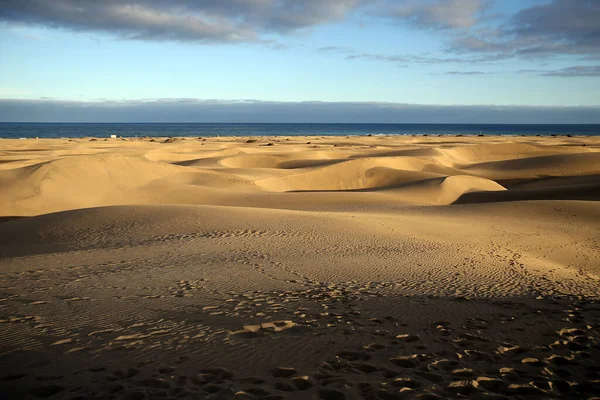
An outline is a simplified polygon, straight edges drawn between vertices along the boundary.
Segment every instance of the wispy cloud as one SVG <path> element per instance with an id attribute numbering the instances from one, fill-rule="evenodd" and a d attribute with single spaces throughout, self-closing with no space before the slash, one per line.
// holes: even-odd
<path id="1" fill-rule="evenodd" d="M 0 122 L 193 122 L 287 122 L 412 123 L 600 123 L 600 106 L 576 107 L 557 106 L 553 107 L 478 105 L 456 105 L 452 106 L 372 102 L 282 102 L 251 100 L 203 100 L 184 98 L 180 99 L 154 99 L 130 101 L 102 101 L 88 102 L 49 100 L 28 100 L 0 99 Z"/>
<path id="2" fill-rule="evenodd" d="M 558 69 L 550 70 L 531 69 L 518 71 L 519 73 L 532 74 L 543 76 L 568 77 L 600 77 L 600 65 L 593 66 L 575 66 Z"/>
<path id="3" fill-rule="evenodd" d="M 443 74 L 448 75 L 486 75 L 490 73 L 479 71 L 448 71 Z"/>
<path id="4" fill-rule="evenodd" d="M 329 46 L 316 49 L 321 53 L 329 53 L 343 55 L 346 60 L 363 60 L 388 62 L 402 64 L 450 64 L 454 63 L 458 64 L 473 63 L 482 64 L 491 63 L 498 60 L 497 56 L 489 55 L 484 55 L 472 57 L 443 57 L 426 54 L 393 54 L 371 53 L 362 53 L 349 47 L 341 46 Z"/>
<path id="5" fill-rule="evenodd" d="M 439 57 L 427 55 L 391 55 L 364 53 L 351 53 L 346 55 L 346 60 L 356 60 L 358 59 L 376 61 L 381 61 L 397 63 L 437 64 L 450 64 L 454 63 L 458 64 L 473 63 L 481 64 L 490 63 L 496 60 L 496 57 L 489 57 L 485 56 L 473 58 L 474 57 Z"/>
<path id="6" fill-rule="evenodd" d="M 352 48 L 344 46 L 325 46 L 327 47 L 322 47 L 317 49 L 318 52 L 325 53 L 343 53 L 348 54 L 353 52 Z"/>

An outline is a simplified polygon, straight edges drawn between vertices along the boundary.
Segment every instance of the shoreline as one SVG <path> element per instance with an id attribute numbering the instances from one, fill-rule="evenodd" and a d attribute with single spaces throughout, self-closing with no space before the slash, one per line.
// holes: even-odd
<path id="1" fill-rule="evenodd" d="M 0 140 L 43 140 L 94 139 L 100 140 L 109 139 L 186 139 L 191 140 L 195 138 L 205 139 L 226 138 L 237 139 L 274 138 L 329 138 L 333 139 L 354 138 L 378 137 L 401 138 L 415 137 L 448 138 L 457 138 L 461 137 L 468 138 L 477 138 L 481 137 L 494 139 L 495 138 L 546 138 L 550 137 L 555 138 L 593 138 L 600 137 L 600 134 L 594 135 L 576 134 L 549 134 L 545 135 L 541 134 L 524 135 L 520 134 L 503 134 L 499 135 L 487 134 L 468 134 L 370 134 L 358 135 L 354 134 L 340 135 L 247 135 L 237 136 L 217 135 L 213 136 L 205 135 L 197 135 L 179 136 L 175 135 L 169 136 L 147 136 L 142 135 L 136 136 L 117 136 L 117 138 L 113 138 L 106 136 L 93 136 L 51 137 L 24 137 L 14 138 L 0 137 Z"/>

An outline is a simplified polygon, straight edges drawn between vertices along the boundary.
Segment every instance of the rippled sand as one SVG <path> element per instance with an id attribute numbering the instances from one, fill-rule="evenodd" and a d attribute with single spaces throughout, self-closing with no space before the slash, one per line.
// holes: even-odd
<path id="1" fill-rule="evenodd" d="M 600 138 L 394 137 L 275 138 L 0 140 L 0 388 L 12 398 L 291 398 L 356 399 L 481 397 L 587 398 L 600 391 L 600 339 L 598 335 L 600 272 Z"/>

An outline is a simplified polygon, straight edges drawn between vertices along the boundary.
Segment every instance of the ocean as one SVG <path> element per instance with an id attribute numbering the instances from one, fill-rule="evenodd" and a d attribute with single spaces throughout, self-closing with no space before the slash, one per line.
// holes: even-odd
<path id="1" fill-rule="evenodd" d="M 600 124 L 586 125 L 478 124 L 363 124 L 311 123 L 146 123 L 0 123 L 0 138 L 56 138 L 109 137 L 113 135 L 125 137 L 147 136 L 152 137 L 201 137 L 232 136 L 334 136 L 349 135 L 353 136 L 374 135 L 461 135 L 541 136 L 566 135 L 600 136 Z"/>

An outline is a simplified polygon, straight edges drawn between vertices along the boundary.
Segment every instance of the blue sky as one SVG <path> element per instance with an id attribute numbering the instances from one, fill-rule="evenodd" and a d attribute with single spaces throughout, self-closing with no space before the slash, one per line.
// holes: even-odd
<path id="1" fill-rule="evenodd" d="M 85 103 L 89 108 L 110 102 L 169 101 L 175 99 L 220 100 L 254 100 L 270 102 L 328 102 L 393 103 L 448 106 L 467 105 L 596 107 L 600 103 L 600 2 L 596 0 L 305 0 L 208 0 L 204 1 L 112 0 L 6 0 L 0 10 L 0 99 L 38 108 L 50 103 Z M 19 117 L 0 107 L 0 121 Z"/>

